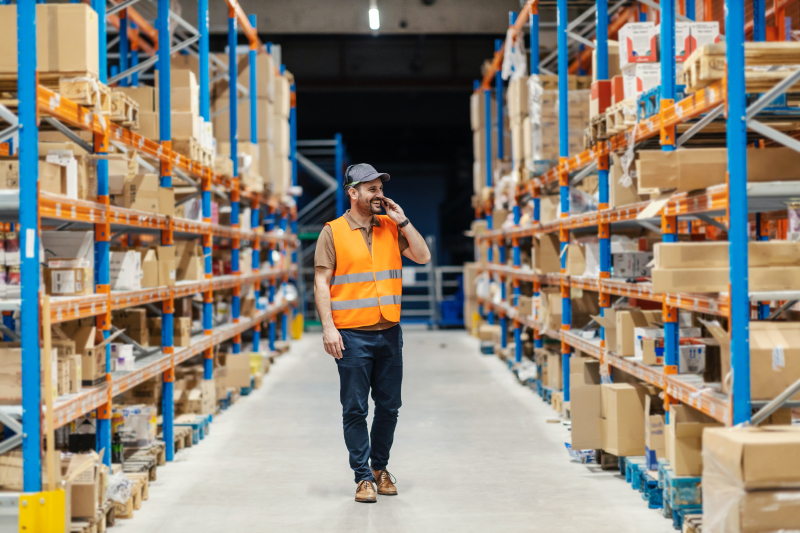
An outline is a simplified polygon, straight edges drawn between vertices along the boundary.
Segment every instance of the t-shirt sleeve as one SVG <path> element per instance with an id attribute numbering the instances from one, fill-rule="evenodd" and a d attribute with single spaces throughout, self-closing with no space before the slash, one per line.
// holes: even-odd
<path id="1" fill-rule="evenodd" d="M 407 249 L 409 248 L 409 244 L 407 239 L 400 229 L 398 232 L 399 233 L 398 238 L 399 250 L 401 254 Z"/>
<path id="2" fill-rule="evenodd" d="M 336 255 L 331 226 L 325 225 L 320 233 L 317 242 L 315 253 L 315 267 L 320 267 L 335 270 L 336 266 Z"/>

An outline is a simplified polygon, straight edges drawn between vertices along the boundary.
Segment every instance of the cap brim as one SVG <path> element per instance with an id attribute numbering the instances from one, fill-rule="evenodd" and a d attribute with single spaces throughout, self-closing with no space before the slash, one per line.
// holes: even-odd
<path id="1" fill-rule="evenodd" d="M 379 178 L 383 181 L 389 181 L 390 179 L 390 175 L 385 173 L 377 173 L 376 171 L 376 173 L 368 175 L 367 177 L 361 179 L 360 182 L 364 183 L 365 182 L 372 181 Z"/>

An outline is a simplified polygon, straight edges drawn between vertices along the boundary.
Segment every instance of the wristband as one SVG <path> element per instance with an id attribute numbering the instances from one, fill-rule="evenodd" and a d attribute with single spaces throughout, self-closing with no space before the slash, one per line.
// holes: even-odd
<path id="1" fill-rule="evenodd" d="M 410 223 L 410 221 L 407 217 L 404 221 L 397 225 L 398 229 L 401 229 Z"/>

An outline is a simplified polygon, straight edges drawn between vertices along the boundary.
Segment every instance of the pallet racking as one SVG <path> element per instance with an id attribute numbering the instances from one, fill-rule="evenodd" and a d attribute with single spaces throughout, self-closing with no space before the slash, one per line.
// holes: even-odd
<path id="1" fill-rule="evenodd" d="M 97 450 L 105 449 L 104 462 L 110 465 L 112 399 L 150 377 L 163 377 L 163 430 L 168 462 L 174 458 L 174 413 L 172 400 L 175 366 L 198 354 L 204 354 L 204 379 L 213 379 L 213 346 L 231 340 L 234 354 L 242 351 L 242 333 L 253 329 L 253 351 L 260 351 L 262 323 L 268 323 L 269 350 L 274 351 L 278 334 L 286 341 L 289 317 L 293 312 L 294 302 L 275 303 L 276 287 L 296 278 L 296 210 L 293 203 L 240 190 L 239 177 L 223 178 L 211 168 L 172 151 L 170 113 L 159 114 L 160 143 L 110 122 L 90 108 L 80 106 L 38 83 L 36 48 L 36 1 L 17 1 L 18 57 L 18 117 L 2 115 L 12 127 L 0 133 L 0 155 L 19 155 L 21 189 L 0 192 L 0 208 L 5 220 L 18 220 L 23 252 L 21 261 L 22 299 L 0 301 L 1 310 L 21 312 L 22 374 L 21 425 L 14 419 L 20 415 L 19 408 L 4 409 L 0 414 L 6 429 L 15 433 L 0 444 L 2 452 L 23 445 L 24 496 L 42 491 L 42 445 L 45 422 L 51 443 L 53 430 L 91 411 L 97 411 Z M 47 116 L 64 126 L 92 133 L 95 155 L 105 156 L 112 145 L 123 151 L 131 148 L 158 161 L 161 187 L 171 187 L 173 174 L 198 188 L 202 198 L 202 222 L 111 206 L 108 190 L 108 163 L 100 158 L 97 165 L 97 201 L 78 200 L 38 191 L 38 121 Z M 108 373 L 104 383 L 43 406 L 41 394 L 40 326 L 93 316 L 105 339 L 111 335 L 111 311 L 161 302 L 162 350 L 137 358 L 134 370 Z M 158 0 L 156 29 L 131 7 L 135 0 L 115 1 L 107 12 L 105 0 L 93 0 L 90 5 L 98 15 L 100 82 L 136 83 L 139 73 L 156 63 L 160 74 L 158 93 L 161 109 L 170 109 L 170 56 L 199 42 L 201 117 L 210 121 L 208 0 L 199 0 L 197 30 L 170 10 L 168 0 Z M 205 280 L 131 291 L 110 291 L 109 248 L 113 231 L 158 234 L 162 246 L 173 246 L 176 237 L 202 238 Z M 96 291 L 90 296 L 41 298 L 39 292 L 39 225 L 66 223 L 95 229 Z M 239 29 L 249 41 L 251 141 L 257 142 L 256 54 L 272 52 L 258 37 L 254 15 L 248 18 L 236 0 L 227 0 L 229 52 L 227 79 L 238 80 L 236 48 Z M 173 347 L 174 298 L 203 295 L 203 330 L 186 348 Z M 254 318 L 240 317 L 241 287 L 254 285 L 256 303 L 262 283 L 267 285 L 268 307 L 257 307 Z M 212 321 L 213 292 L 232 289 L 231 323 L 215 326 Z M 232 275 L 213 276 L 211 256 L 214 239 L 232 248 Z M 229 195 L 231 207 L 230 225 L 211 224 L 211 190 Z M 119 74 L 108 77 L 106 23 L 119 27 Z M 230 124 L 233 176 L 237 176 L 237 90 L 231 90 Z M 294 88 L 291 84 L 290 149 L 292 184 L 296 185 L 296 123 Z M 243 244 L 253 246 L 252 275 L 241 275 L 238 251 Z M 195 35 L 175 46 L 171 43 L 169 21 L 176 21 Z M 240 206 L 247 201 L 252 209 L 251 231 L 240 228 Z M 52 510 L 53 492 L 42 492 L 43 514 L 29 519 L 34 524 Z M 261 269 L 260 250 L 267 248 L 270 268 Z M 7 140 L 17 132 L 19 139 L 17 147 Z M 140 63 L 139 50 L 152 56 Z M 156 48 L 140 38 L 139 31 L 148 37 Z M 110 369 L 110 347 L 106 347 L 106 363 Z"/>
<path id="2" fill-rule="evenodd" d="M 747 183 L 747 128 L 769 141 L 800 151 L 798 141 L 756 120 L 757 115 L 800 79 L 800 71 L 794 71 L 747 107 L 745 84 L 745 31 L 751 31 L 755 41 L 765 41 L 766 12 L 763 0 L 754 2 L 754 21 L 746 26 L 744 2 L 725 1 L 727 76 L 692 94 L 676 100 L 675 63 L 662 60 L 659 110 L 654 115 L 639 121 L 635 130 L 617 134 L 570 158 L 568 150 L 567 76 L 570 72 L 568 39 L 593 44 L 572 31 L 577 23 L 596 13 L 597 80 L 608 79 L 608 32 L 619 28 L 618 22 L 609 23 L 608 0 L 597 0 L 595 6 L 569 23 L 566 0 L 558 0 L 557 50 L 550 58 L 558 57 L 560 159 L 550 169 L 518 181 L 513 211 L 514 229 L 492 231 L 491 202 L 476 209 L 476 218 L 486 217 L 490 231 L 475 237 L 488 245 L 488 264 L 480 264 L 478 269 L 501 281 L 501 303 L 479 298 L 479 312 L 492 324 L 499 315 L 502 345 L 506 347 L 509 320 L 513 321 L 517 363 L 522 362 L 521 328 L 533 329 L 535 348 L 543 348 L 542 336 L 561 341 L 564 401 L 569 402 L 569 359 L 574 349 L 599 359 L 606 375 L 611 367 L 621 369 L 663 390 L 668 418 L 670 403 L 684 402 L 729 426 L 751 421 L 752 409 L 767 402 L 750 402 L 749 324 L 753 306 L 761 321 L 770 314 L 770 302 L 800 300 L 798 291 L 750 292 L 747 278 L 749 221 L 756 223 L 759 240 L 768 240 L 767 224 L 777 210 L 787 208 L 784 200 L 797 194 L 797 182 Z M 730 290 L 728 294 L 654 294 L 650 283 L 632 283 L 610 278 L 610 238 L 612 229 L 636 222 L 640 214 L 653 205 L 649 201 L 612 209 L 609 205 L 609 155 L 650 139 L 659 139 L 662 150 L 673 151 L 724 114 L 728 163 L 728 183 L 697 192 L 675 194 L 643 221 L 660 227 L 664 242 L 677 242 L 678 232 L 686 220 L 719 226 L 718 217 L 727 221 L 730 264 Z M 605 346 L 603 327 L 598 340 L 587 340 L 571 331 L 570 293 L 574 288 L 598 293 L 601 315 L 610 307 L 612 294 L 661 303 L 665 332 L 664 367 L 648 366 L 629 358 L 617 356 Z M 678 309 L 728 317 L 731 342 L 732 393 L 728 395 L 692 376 L 677 374 Z M 563 313 L 561 331 L 553 331 L 516 310 L 520 281 L 532 282 L 535 302 L 543 285 L 560 286 Z M 541 275 L 521 268 L 519 240 L 557 231 L 561 249 L 561 273 Z M 597 229 L 600 271 L 599 278 L 565 275 L 566 253 L 571 231 Z M 491 67 L 474 89 L 485 95 L 486 185 L 492 188 L 491 84 L 495 81 L 498 106 L 497 117 L 502 117 L 502 42 L 498 41 Z M 669 1 L 658 4 L 643 0 L 638 3 L 660 13 L 660 49 L 675 50 L 675 20 L 695 20 L 695 2 Z M 569 215 L 570 183 L 597 169 L 599 185 L 599 210 L 579 215 Z M 518 17 L 512 12 L 510 26 L 514 37 L 530 23 L 531 74 L 540 74 L 538 1 L 526 1 Z M 561 219 L 541 224 L 539 190 L 555 183 L 559 186 Z M 533 224 L 521 226 L 518 199 L 526 192 L 533 197 Z M 498 119 L 498 158 L 503 159 L 503 121 Z M 503 279 L 513 280 L 513 301 L 508 301 Z M 512 247 L 513 267 L 505 265 L 508 240 Z M 705 21 L 711 12 L 711 2 L 704 2 Z M 685 15 L 676 13 L 676 3 L 680 4 Z"/>

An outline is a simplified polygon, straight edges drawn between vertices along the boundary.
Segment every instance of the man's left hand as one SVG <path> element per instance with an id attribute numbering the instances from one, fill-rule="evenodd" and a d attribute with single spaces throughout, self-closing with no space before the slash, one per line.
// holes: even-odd
<path id="1" fill-rule="evenodd" d="M 399 224 L 406 220 L 406 217 L 402 208 L 396 203 L 390 199 L 386 197 L 382 197 L 381 201 L 388 217 L 397 224 Z"/>

